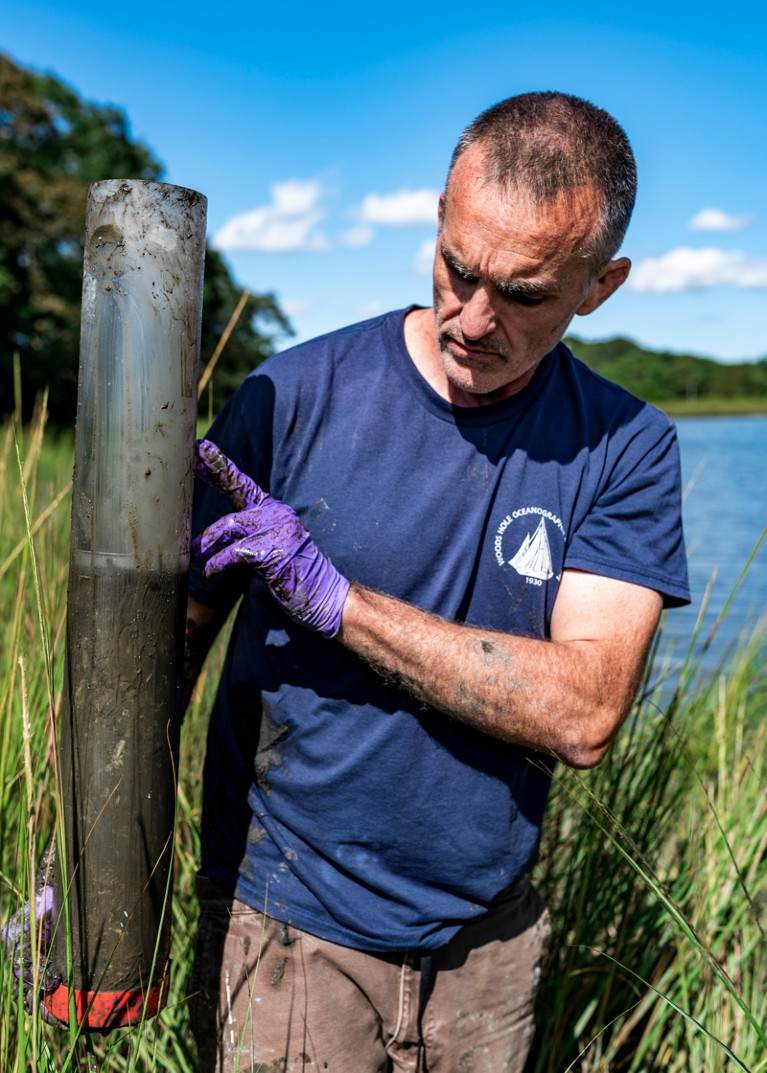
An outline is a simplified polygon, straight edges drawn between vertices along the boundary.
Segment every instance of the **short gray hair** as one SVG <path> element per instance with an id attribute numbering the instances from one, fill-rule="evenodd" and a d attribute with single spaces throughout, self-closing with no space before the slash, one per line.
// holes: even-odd
<path id="1" fill-rule="evenodd" d="M 508 191 L 524 190 L 539 204 L 580 187 L 591 186 L 602 200 L 600 226 L 583 255 L 597 272 L 612 259 L 620 247 L 631 217 L 636 197 L 637 175 L 634 155 L 624 130 L 610 114 L 579 97 L 557 92 L 547 91 L 528 93 L 508 98 L 483 112 L 463 132 L 453 153 L 448 172 L 448 180 L 457 161 L 472 144 L 481 143 L 486 155 L 485 164 L 488 179 L 499 184 Z"/>

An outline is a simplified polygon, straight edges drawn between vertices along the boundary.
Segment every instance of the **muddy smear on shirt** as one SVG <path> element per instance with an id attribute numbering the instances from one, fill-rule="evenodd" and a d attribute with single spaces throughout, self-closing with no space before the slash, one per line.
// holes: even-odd
<path id="1" fill-rule="evenodd" d="M 283 762 L 282 755 L 278 748 L 279 744 L 289 733 L 289 728 L 285 724 L 277 725 L 273 719 L 268 705 L 264 703 L 262 709 L 262 716 L 257 750 L 254 764 L 256 781 L 260 789 L 267 794 L 271 793 L 268 777 L 271 768 L 280 767 Z"/>

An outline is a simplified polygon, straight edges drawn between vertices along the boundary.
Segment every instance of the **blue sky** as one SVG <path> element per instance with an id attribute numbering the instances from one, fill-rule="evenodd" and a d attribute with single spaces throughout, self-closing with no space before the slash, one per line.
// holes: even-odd
<path id="1" fill-rule="evenodd" d="M 665 3 L 577 8 L 552 0 L 539 18 L 532 6 L 403 2 L 369 5 L 178 3 L 94 4 L 74 1 L 2 0 L 0 48 L 20 63 L 57 74 L 86 99 L 125 109 L 135 137 L 146 142 L 166 168 L 165 180 L 199 190 L 207 196 L 209 233 L 243 287 L 275 293 L 302 339 L 389 308 L 430 301 L 429 254 L 435 238 L 434 207 L 453 145 L 462 128 L 482 109 L 508 95 L 533 89 L 556 89 L 584 96 L 615 114 L 632 140 L 639 164 L 640 190 L 635 217 L 622 251 L 635 263 L 630 282 L 596 313 L 573 321 L 570 331 L 590 340 L 624 334 L 648 346 L 733 360 L 767 356 L 767 80 L 765 60 L 766 15 L 737 0 L 723 7 Z"/>

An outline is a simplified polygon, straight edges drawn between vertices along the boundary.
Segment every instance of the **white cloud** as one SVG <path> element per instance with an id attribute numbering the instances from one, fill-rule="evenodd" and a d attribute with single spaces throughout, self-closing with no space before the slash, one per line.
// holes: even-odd
<path id="1" fill-rule="evenodd" d="M 741 230 L 751 222 L 751 218 L 745 215 L 737 216 L 728 214 L 719 209 L 709 207 L 703 209 L 691 218 L 688 225 L 689 229 L 695 231 L 720 232 L 731 232 Z"/>
<path id="2" fill-rule="evenodd" d="M 284 313 L 289 317 L 295 317 L 300 316 L 310 311 L 314 306 L 313 302 L 304 298 L 289 298 L 280 300 L 280 305 Z"/>
<path id="3" fill-rule="evenodd" d="M 358 307 L 358 315 L 365 319 L 372 318 L 381 314 L 384 310 L 384 306 L 382 302 L 377 300 L 373 300 Z"/>
<path id="4" fill-rule="evenodd" d="M 373 240 L 375 232 L 372 228 L 366 225 L 361 225 L 349 229 L 341 235 L 339 241 L 344 245 L 350 247 L 360 247 L 368 245 Z"/>
<path id="5" fill-rule="evenodd" d="M 431 273 L 433 265 L 435 252 L 436 241 L 433 237 L 424 241 L 418 248 L 415 255 L 413 267 L 415 274 L 420 275 L 427 275 Z"/>
<path id="6" fill-rule="evenodd" d="M 634 266 L 628 280 L 629 289 L 639 292 L 679 292 L 687 290 L 699 290 L 724 285 L 746 288 L 767 288 L 767 259 L 752 258 L 740 251 L 727 251 L 709 247 L 701 249 L 678 247 L 657 258 L 649 258 Z"/>
<path id="7" fill-rule="evenodd" d="M 439 194 L 437 190 L 425 188 L 417 190 L 403 189 L 396 193 L 387 195 L 369 194 L 364 198 L 359 210 L 359 217 L 364 223 L 394 226 L 401 226 L 427 223 L 432 224 L 436 223 Z"/>
<path id="8" fill-rule="evenodd" d="M 314 228 L 326 214 L 321 202 L 325 192 L 319 181 L 294 179 L 271 185 L 272 200 L 270 204 L 233 217 L 224 224 L 213 237 L 213 243 L 218 249 L 266 252 L 279 252 L 315 250 L 327 250 L 330 246 L 329 240 Z"/>

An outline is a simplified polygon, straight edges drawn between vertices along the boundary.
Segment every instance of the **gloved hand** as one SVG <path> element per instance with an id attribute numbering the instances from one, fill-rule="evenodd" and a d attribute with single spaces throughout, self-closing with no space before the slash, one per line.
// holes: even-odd
<path id="1" fill-rule="evenodd" d="M 340 628 L 342 611 L 350 584 L 319 550 L 293 510 L 263 491 L 210 441 L 202 440 L 196 446 L 195 474 L 229 497 L 239 510 L 216 521 L 192 542 L 192 555 L 195 561 L 206 560 L 203 573 L 208 577 L 233 565 L 250 565 L 264 577 L 273 595 L 290 617 L 330 638 L 335 637 Z"/>
<path id="2" fill-rule="evenodd" d="M 44 994 L 55 990 L 62 982 L 61 974 L 47 957 L 52 938 L 54 911 L 53 870 L 55 859 L 55 845 L 53 841 L 43 854 L 36 878 L 34 903 L 29 902 L 10 919 L 0 933 L 16 979 L 22 987 L 24 1006 L 28 1013 L 32 1011 L 33 989 L 37 986 Z M 50 1023 L 60 1023 L 40 1004 L 40 1015 Z M 37 932 L 36 950 L 32 950 L 32 911 L 36 922 Z"/>

